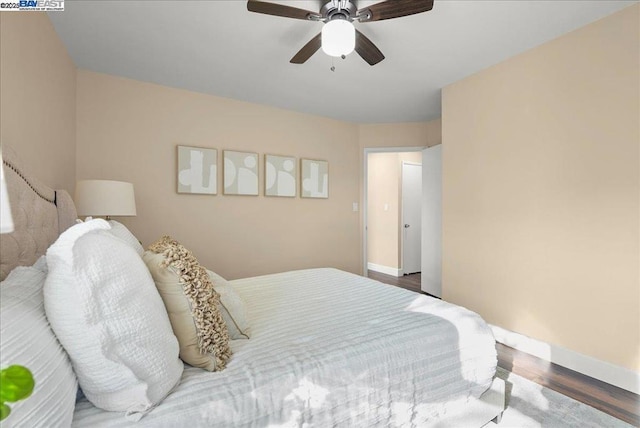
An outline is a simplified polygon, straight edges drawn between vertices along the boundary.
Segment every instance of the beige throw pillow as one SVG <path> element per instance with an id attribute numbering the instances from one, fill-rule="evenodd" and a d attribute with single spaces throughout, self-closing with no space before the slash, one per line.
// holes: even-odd
<path id="1" fill-rule="evenodd" d="M 224 369 L 231 353 L 227 328 L 219 309 L 219 295 L 215 290 L 208 274 L 189 250 L 166 235 L 148 248 L 143 257 L 166 307 L 172 327 L 180 346 L 180 357 L 185 363 L 211 371 L 218 371 Z"/>
<path id="2" fill-rule="evenodd" d="M 220 295 L 220 309 L 226 324 L 231 339 L 249 339 L 251 334 L 251 330 L 244 301 L 242 299 L 235 289 L 230 285 L 228 281 L 213 271 L 207 270 L 210 278 L 213 283 L 214 290 Z"/>

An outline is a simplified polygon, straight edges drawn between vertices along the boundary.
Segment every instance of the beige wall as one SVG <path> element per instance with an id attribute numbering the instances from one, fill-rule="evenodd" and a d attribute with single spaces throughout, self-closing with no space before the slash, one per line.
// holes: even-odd
<path id="1" fill-rule="evenodd" d="M 426 122 L 404 123 L 362 124 L 358 126 L 360 145 L 361 149 L 369 148 L 392 147 L 430 147 L 441 143 L 442 139 L 440 118 Z"/>
<path id="2" fill-rule="evenodd" d="M 398 269 L 402 267 L 402 242 L 401 238 L 402 228 L 402 162 L 422 163 L 422 151 L 416 152 L 399 152 L 369 153 L 367 171 L 368 179 L 367 194 L 367 222 L 368 226 L 367 247 L 367 262 L 387 267 Z"/>
<path id="3" fill-rule="evenodd" d="M 37 12 L 25 13 L 5 12 L 0 14 L 0 142 L 12 146 L 28 169 L 44 182 L 55 188 L 63 188 L 73 191 L 75 184 L 75 114 L 76 69 L 46 14 Z"/>
<path id="4" fill-rule="evenodd" d="M 478 312 L 490 323 L 636 371 L 640 370 L 640 249 L 640 191 L 639 158 L 640 132 L 640 62 L 639 5 L 635 5 L 445 88 L 443 92 L 443 298 Z"/>
<path id="5" fill-rule="evenodd" d="M 358 202 L 360 184 L 358 130 L 356 125 L 293 112 L 80 70 L 78 74 L 77 97 L 78 112 L 77 129 L 77 178 L 113 179 L 134 182 L 139 215 L 124 221 L 146 246 L 163 234 L 170 234 L 190 248 L 202 263 L 226 277 L 235 278 L 309 267 L 331 266 L 360 273 L 359 213 L 351 211 L 353 202 Z M 258 152 L 260 156 L 260 193 L 264 193 L 263 153 L 329 160 L 330 171 L 329 199 L 314 199 L 237 196 L 222 196 L 220 184 L 217 196 L 176 194 L 176 148 L 178 144 L 217 148 L 221 158 L 223 149 Z M 219 184 L 222 179 L 222 168 L 219 168 Z"/>
<path id="6" fill-rule="evenodd" d="M 368 155 L 367 182 L 367 262 L 396 269 L 400 267 L 398 252 L 398 214 L 399 210 L 398 185 L 398 153 L 371 153 Z"/>

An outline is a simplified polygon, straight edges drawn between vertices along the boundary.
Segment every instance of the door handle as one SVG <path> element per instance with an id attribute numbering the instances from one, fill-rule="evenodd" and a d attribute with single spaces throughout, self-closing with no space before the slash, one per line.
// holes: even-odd
<path id="1" fill-rule="evenodd" d="M 408 228 L 411 226 L 408 224 L 404 224 L 404 228 Z"/>

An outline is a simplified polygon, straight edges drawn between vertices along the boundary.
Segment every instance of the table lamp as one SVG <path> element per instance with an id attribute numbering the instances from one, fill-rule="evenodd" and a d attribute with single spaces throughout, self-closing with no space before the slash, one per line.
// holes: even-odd
<path id="1" fill-rule="evenodd" d="M 107 180 L 81 180 L 76 183 L 75 200 L 78 215 L 83 216 L 96 216 L 105 217 L 107 221 L 113 216 L 136 216 L 136 208 L 133 184 L 126 182 Z"/>

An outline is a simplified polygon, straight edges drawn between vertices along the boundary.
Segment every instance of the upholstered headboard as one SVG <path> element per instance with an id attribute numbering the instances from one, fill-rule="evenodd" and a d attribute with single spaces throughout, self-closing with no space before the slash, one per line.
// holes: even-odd
<path id="1" fill-rule="evenodd" d="M 0 235 L 0 280 L 4 280 L 10 271 L 17 266 L 33 264 L 57 238 L 59 234 L 74 224 L 77 217 L 75 207 L 70 195 L 65 190 L 53 190 L 28 173 L 21 164 L 14 151 L 9 146 L 3 145 L 2 150 L 3 165 L 15 229 L 12 233 Z"/>

